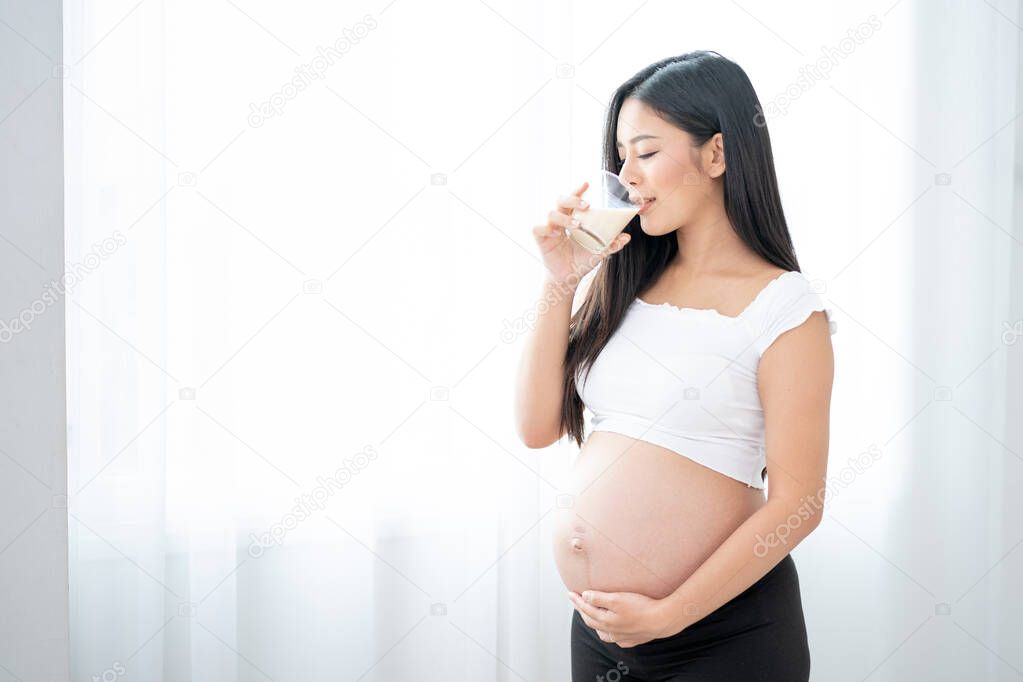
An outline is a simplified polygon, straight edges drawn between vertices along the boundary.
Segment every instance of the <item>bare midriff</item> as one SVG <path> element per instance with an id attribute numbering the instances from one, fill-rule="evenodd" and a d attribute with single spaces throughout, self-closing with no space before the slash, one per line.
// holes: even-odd
<path id="1" fill-rule="evenodd" d="M 767 501 L 763 491 L 711 469 L 666 448 L 612 432 L 595 431 L 585 441 L 573 467 L 567 492 L 571 494 L 571 506 L 557 505 L 552 538 L 555 562 L 565 586 L 579 593 L 586 589 L 635 592 L 660 599 L 675 591 L 734 530 Z"/>

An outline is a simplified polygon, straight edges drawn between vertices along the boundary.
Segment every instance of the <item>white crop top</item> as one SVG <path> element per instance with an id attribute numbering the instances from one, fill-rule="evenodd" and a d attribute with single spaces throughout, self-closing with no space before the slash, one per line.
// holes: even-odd
<path id="1" fill-rule="evenodd" d="M 803 323 L 813 311 L 824 311 L 833 334 L 832 313 L 801 272 L 787 271 L 767 284 L 737 317 L 725 316 L 712 309 L 680 308 L 668 303 L 651 304 L 636 298 L 620 324 L 587 373 L 580 369 L 576 376 L 576 387 L 583 404 L 592 412 L 591 431 L 611 431 L 668 448 L 698 463 L 754 487 L 763 489 L 762 469 L 766 466 L 763 413 L 757 386 L 757 368 L 761 356 L 780 334 Z"/>

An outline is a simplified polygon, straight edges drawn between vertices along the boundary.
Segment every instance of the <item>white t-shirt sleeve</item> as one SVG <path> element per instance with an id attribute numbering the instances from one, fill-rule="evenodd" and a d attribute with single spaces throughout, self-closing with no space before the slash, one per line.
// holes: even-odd
<path id="1" fill-rule="evenodd" d="M 775 283 L 759 312 L 757 335 L 754 342 L 757 352 L 761 356 L 773 343 L 783 333 L 804 323 L 814 311 L 824 311 L 829 324 L 829 333 L 834 333 L 831 308 L 814 289 L 809 280 L 801 273 L 793 271 L 791 275 L 785 276 Z"/>

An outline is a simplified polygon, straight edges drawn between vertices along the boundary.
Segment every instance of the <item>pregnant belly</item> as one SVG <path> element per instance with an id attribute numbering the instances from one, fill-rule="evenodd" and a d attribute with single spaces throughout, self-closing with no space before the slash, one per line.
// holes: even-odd
<path id="1" fill-rule="evenodd" d="M 766 502 L 763 492 L 697 463 L 670 450 L 612 432 L 592 432 L 575 461 L 568 488 L 572 502 L 571 507 L 556 507 L 552 537 L 555 563 L 565 585 L 571 590 L 630 591 L 660 599 L 675 591 L 732 532 Z"/>

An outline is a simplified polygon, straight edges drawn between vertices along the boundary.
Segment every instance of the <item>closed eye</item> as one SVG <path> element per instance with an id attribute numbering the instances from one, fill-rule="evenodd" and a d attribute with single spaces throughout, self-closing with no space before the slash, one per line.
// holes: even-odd
<path id="1" fill-rule="evenodd" d="M 641 155 L 638 155 L 637 158 L 645 160 L 655 155 L 658 152 L 653 152 Z M 617 165 L 620 170 L 623 167 L 625 162 L 623 160 L 619 160 Z"/>

